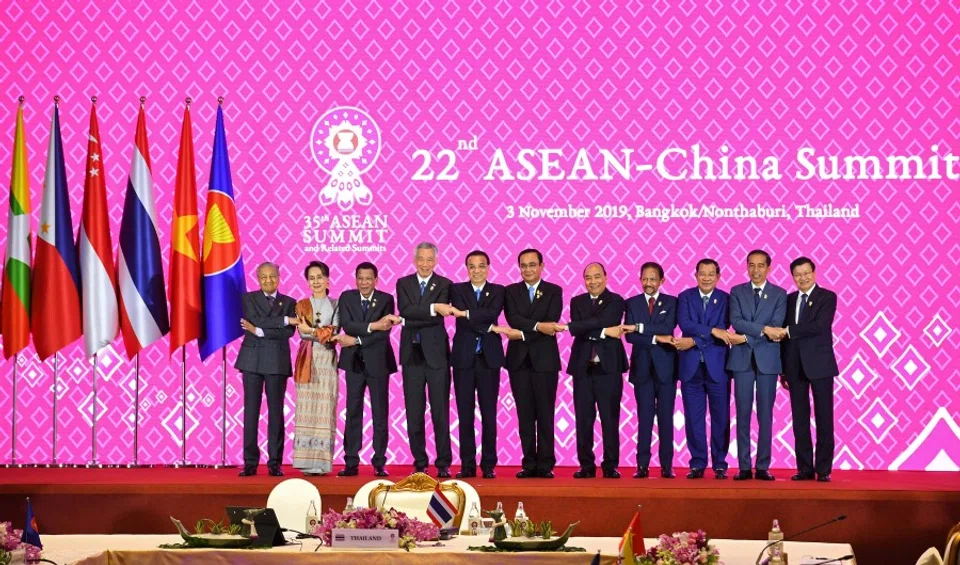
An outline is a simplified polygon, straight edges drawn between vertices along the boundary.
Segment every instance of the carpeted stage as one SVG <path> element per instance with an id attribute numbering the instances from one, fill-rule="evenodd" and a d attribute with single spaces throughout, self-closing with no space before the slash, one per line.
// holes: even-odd
<path id="1" fill-rule="evenodd" d="M 949 526 L 960 521 L 960 478 L 957 473 L 835 471 L 832 484 L 790 482 L 788 470 L 774 471 L 780 480 L 772 483 L 721 481 L 708 477 L 694 482 L 683 478 L 687 469 L 677 469 L 679 479 L 659 479 L 659 469 L 651 469 L 653 477 L 642 481 L 630 478 L 633 468 L 623 468 L 624 479 L 573 480 L 573 468 L 558 468 L 556 479 L 519 480 L 513 477 L 518 468 L 500 467 L 497 480 L 470 479 L 487 509 L 502 501 L 510 517 L 521 499 L 532 519 L 551 519 L 556 527 L 580 519 L 577 536 L 621 536 L 638 503 L 643 505 L 644 535 L 701 528 L 716 538 L 764 539 L 773 518 L 779 518 L 787 535 L 844 513 L 848 519 L 799 539 L 852 543 L 860 564 L 911 564 L 930 545 L 943 546 Z M 0 518 L 17 520 L 24 515 L 24 497 L 30 496 L 42 533 L 172 533 L 171 514 L 190 525 L 200 517 L 223 518 L 225 505 L 263 505 L 272 487 L 282 479 L 268 476 L 262 465 L 258 477 L 237 478 L 237 469 L 151 468 L 127 469 L 42 468 L 0 468 Z M 321 491 L 323 509 L 341 509 L 362 484 L 375 479 L 370 467 L 362 467 L 359 477 L 308 477 Z M 406 466 L 389 467 L 394 482 L 412 469 Z M 303 477 L 299 472 L 285 467 L 286 478 Z"/>

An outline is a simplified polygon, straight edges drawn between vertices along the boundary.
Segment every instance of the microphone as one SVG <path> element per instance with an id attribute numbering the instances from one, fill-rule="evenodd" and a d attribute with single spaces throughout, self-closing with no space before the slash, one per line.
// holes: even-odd
<path id="1" fill-rule="evenodd" d="M 811 565 L 826 565 L 836 563 L 841 563 L 845 561 L 854 559 L 854 555 L 850 554 L 841 557 L 813 562 L 807 562 Z M 824 557 L 820 559 L 825 559 Z"/>
<path id="2" fill-rule="evenodd" d="M 769 543 L 760 551 L 754 565 L 761 565 L 761 560 L 765 551 L 772 546 L 781 542 L 794 539 L 804 534 L 809 532 L 831 524 L 837 522 L 845 520 L 847 516 L 842 514 L 832 519 L 799 532 L 783 538 L 782 540 L 777 540 Z"/>
<path id="3" fill-rule="evenodd" d="M 387 485 L 386 488 L 384 497 L 381 502 L 380 507 L 381 511 L 382 510 L 386 508 L 385 504 L 390 491 L 392 485 Z"/>
<path id="4" fill-rule="evenodd" d="M 301 531 L 289 528 L 285 528 L 281 527 L 281 532 L 288 532 L 298 534 L 297 537 L 298 539 L 305 538 L 310 538 L 321 539 L 320 537 L 315 535 L 306 533 Z"/>

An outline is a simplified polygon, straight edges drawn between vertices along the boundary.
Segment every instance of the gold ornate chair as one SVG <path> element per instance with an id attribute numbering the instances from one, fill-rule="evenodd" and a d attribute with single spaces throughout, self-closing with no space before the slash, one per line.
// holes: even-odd
<path id="1" fill-rule="evenodd" d="M 395 483 L 388 481 L 374 481 L 365 485 L 359 490 L 354 503 L 361 501 L 364 494 L 368 493 L 365 500 L 367 507 L 374 508 L 383 506 L 388 508 L 392 507 L 422 521 L 431 522 L 426 511 L 430 498 L 439 481 L 423 473 L 415 473 Z M 460 481 L 449 481 L 440 484 L 440 489 L 453 503 L 458 510 L 452 524 L 460 529 L 465 512 L 468 496 Z M 468 488 L 475 493 L 475 489 Z"/>
<path id="2" fill-rule="evenodd" d="M 960 565 L 960 523 L 958 523 L 948 532 L 946 549 L 943 558 L 944 565 Z"/>

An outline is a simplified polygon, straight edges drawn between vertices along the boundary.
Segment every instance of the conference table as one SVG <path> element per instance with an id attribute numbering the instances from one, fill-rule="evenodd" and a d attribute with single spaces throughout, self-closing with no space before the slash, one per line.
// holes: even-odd
<path id="1" fill-rule="evenodd" d="M 490 553 L 467 550 L 471 546 L 488 545 L 486 537 L 461 536 L 448 541 L 427 543 L 411 551 L 359 551 L 337 550 L 324 546 L 319 547 L 316 540 L 308 539 L 296 544 L 260 550 L 158 549 L 159 544 L 179 543 L 183 540 L 177 535 L 43 535 L 44 557 L 62 565 L 159 565 L 240 564 L 255 565 L 338 564 L 353 562 L 404 565 L 422 563 L 485 565 L 508 563 L 546 565 L 588 565 L 599 550 L 602 564 L 611 565 L 616 563 L 620 538 L 585 537 L 571 538 L 566 546 L 586 548 L 587 552 L 511 553 Z M 757 540 L 735 540 L 717 539 L 711 541 L 719 549 L 721 560 L 727 565 L 752 565 L 766 542 Z M 854 554 L 849 544 L 788 542 L 783 547 L 790 557 L 790 565 L 800 565 L 802 557 L 835 558 Z M 645 539 L 646 546 L 651 547 L 656 540 Z M 847 560 L 842 565 L 856 565 L 856 560 Z"/>

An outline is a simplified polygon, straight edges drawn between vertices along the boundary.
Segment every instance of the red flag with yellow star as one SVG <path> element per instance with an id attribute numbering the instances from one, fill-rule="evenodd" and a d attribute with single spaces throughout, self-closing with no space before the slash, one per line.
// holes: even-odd
<path id="1" fill-rule="evenodd" d="M 201 297 L 201 285 L 202 275 L 199 251 L 200 247 L 197 195 L 189 100 L 184 112 L 174 199 L 174 208 L 172 225 L 171 268 L 171 280 L 169 294 L 171 309 L 170 353 L 200 336 L 202 302 Z"/>

